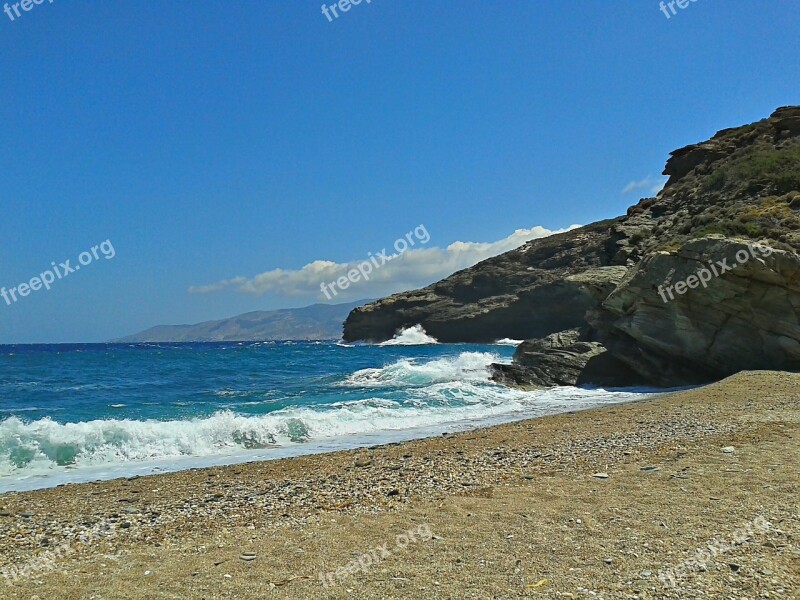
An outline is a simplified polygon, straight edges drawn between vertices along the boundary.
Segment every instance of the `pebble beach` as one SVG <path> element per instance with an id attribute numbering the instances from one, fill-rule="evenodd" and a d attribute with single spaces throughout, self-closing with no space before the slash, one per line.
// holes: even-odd
<path id="1" fill-rule="evenodd" d="M 53 488 L 0 495 L 0 597 L 11 598 L 553 598 L 800 598 L 800 474 L 800 375 L 750 371 L 709 386 L 632 403 L 582 411 L 402 443 L 327 454 Z"/>

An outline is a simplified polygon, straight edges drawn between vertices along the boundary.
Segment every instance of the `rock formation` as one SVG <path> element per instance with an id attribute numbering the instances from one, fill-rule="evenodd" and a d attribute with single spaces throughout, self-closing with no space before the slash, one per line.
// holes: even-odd
<path id="1" fill-rule="evenodd" d="M 490 342 L 500 338 L 533 339 L 518 348 L 513 365 L 495 366 L 495 378 L 504 383 L 526 386 L 589 384 L 609 386 L 647 384 L 670 386 L 714 381 L 745 369 L 800 370 L 800 114 L 800 107 L 784 107 L 758 123 L 719 132 L 711 140 L 673 151 L 664 171 L 670 180 L 657 197 L 640 200 L 626 215 L 528 243 L 518 249 L 487 260 L 421 290 L 397 294 L 351 311 L 344 325 L 344 340 L 382 341 L 391 338 L 397 330 L 419 324 L 442 342 Z M 699 283 L 697 273 L 706 267 L 712 274 Z"/>

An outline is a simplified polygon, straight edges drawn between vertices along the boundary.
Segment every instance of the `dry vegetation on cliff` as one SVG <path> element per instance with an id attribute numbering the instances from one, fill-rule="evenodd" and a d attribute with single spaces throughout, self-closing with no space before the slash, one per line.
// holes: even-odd
<path id="1" fill-rule="evenodd" d="M 674 151 L 666 165 L 667 185 L 656 197 L 643 199 L 623 216 L 529 243 L 519 249 L 483 262 L 421 290 L 396 295 L 354 310 L 345 322 L 345 340 L 382 340 L 391 337 L 398 328 L 420 324 L 444 342 L 490 342 L 504 337 L 533 339 L 518 350 L 515 367 L 496 366 L 498 382 L 523 386 L 585 384 L 626 386 L 646 382 L 657 386 L 710 382 L 746 369 L 800 370 L 800 111 L 800 107 L 784 107 L 757 123 L 719 132 L 709 140 Z M 768 259 L 754 261 L 668 303 L 657 293 L 660 288 L 685 279 L 703 265 L 730 258 L 744 246 L 757 240 L 775 251 Z M 540 338 L 569 331 L 581 333 L 572 344 L 542 348 Z"/>

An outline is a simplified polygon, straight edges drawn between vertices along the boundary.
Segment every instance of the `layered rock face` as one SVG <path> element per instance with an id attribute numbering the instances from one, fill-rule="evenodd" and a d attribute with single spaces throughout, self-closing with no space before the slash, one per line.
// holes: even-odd
<path id="1" fill-rule="evenodd" d="M 375 342 L 390 340 L 399 329 L 421 324 L 427 332 L 442 342 L 478 342 L 489 343 L 502 338 L 521 339 L 546 335 L 554 331 L 583 325 L 585 312 L 597 303 L 589 287 L 579 280 L 574 280 L 569 276 L 580 276 L 595 268 L 611 264 L 618 250 L 609 236 L 609 231 L 619 220 L 612 220 L 599 223 L 539 240 L 456 273 L 444 280 L 420 290 L 398 294 L 353 310 L 345 321 L 343 337 L 345 341 L 361 340 Z M 602 281 L 606 295 L 614 288 Z M 616 274 L 619 280 L 624 274 L 624 269 Z"/>
<path id="2" fill-rule="evenodd" d="M 719 132 L 711 140 L 674 151 L 663 173 L 671 178 L 658 197 L 643 199 L 624 216 L 531 242 L 518 249 L 483 262 L 424 289 L 395 295 L 352 311 L 345 323 L 344 339 L 378 341 L 389 339 L 398 329 L 419 324 L 442 342 L 490 342 L 500 338 L 538 338 L 518 348 L 513 366 L 495 366 L 495 378 L 504 383 L 527 386 L 592 384 L 608 386 L 649 384 L 671 386 L 712 381 L 745 369 L 800 370 L 800 192 L 800 107 L 784 107 L 758 123 Z"/>
<path id="3" fill-rule="evenodd" d="M 669 385 L 717 380 L 742 370 L 766 369 L 799 371 L 800 364 L 800 257 L 792 252 L 759 246 L 720 237 L 692 240 L 673 253 L 657 252 L 645 257 L 598 308 L 586 315 L 595 335 L 610 353 L 654 384 Z M 694 287 L 684 286 L 680 295 L 672 284 L 690 281 Z M 704 282 L 696 275 L 704 273 Z"/>

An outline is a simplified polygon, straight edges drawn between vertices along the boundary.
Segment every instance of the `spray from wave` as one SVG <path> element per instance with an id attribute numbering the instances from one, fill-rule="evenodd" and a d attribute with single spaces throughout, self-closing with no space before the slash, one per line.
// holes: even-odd
<path id="1" fill-rule="evenodd" d="M 489 365 L 494 362 L 500 362 L 501 358 L 493 353 L 465 352 L 453 358 L 440 358 L 421 363 L 415 359 L 401 359 L 384 367 L 358 370 L 339 385 L 351 387 L 377 388 L 391 386 L 399 387 L 420 386 L 446 382 L 489 382 Z"/>
<path id="2" fill-rule="evenodd" d="M 392 339 L 379 344 L 379 346 L 405 346 L 418 345 L 439 344 L 438 340 L 427 334 L 422 325 L 419 324 L 409 328 L 403 329 L 395 335 Z"/>
<path id="3" fill-rule="evenodd" d="M 60 423 L 49 418 L 26 422 L 16 416 L 0 421 L 0 477 L 52 476 L 65 470 L 149 463 L 191 457 L 226 457 L 256 450 L 274 452 L 276 448 L 325 442 L 325 449 L 345 448 L 348 441 L 360 436 L 385 436 L 388 432 L 419 431 L 468 423 L 483 424 L 641 398 L 642 394 L 561 388 L 536 392 L 525 392 L 504 388 L 489 381 L 488 365 L 501 359 L 492 352 L 464 352 L 457 355 L 428 360 L 404 358 L 378 368 L 358 370 L 327 389 L 326 401 L 308 402 L 259 415 L 244 415 L 225 409 L 204 417 L 180 420 L 104 419 L 73 423 Z M 331 404 L 330 398 L 346 398 Z M 358 399 L 346 400 L 348 395 Z"/>
<path id="4" fill-rule="evenodd" d="M 509 338 L 502 338 L 494 342 L 495 345 L 517 346 L 523 343 L 523 340 L 517 340 Z"/>

